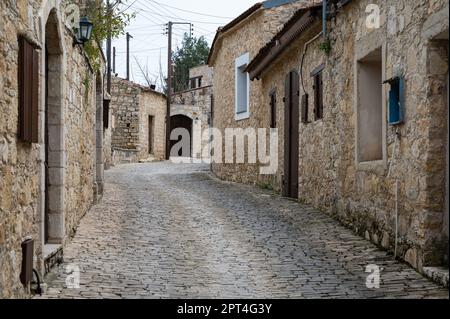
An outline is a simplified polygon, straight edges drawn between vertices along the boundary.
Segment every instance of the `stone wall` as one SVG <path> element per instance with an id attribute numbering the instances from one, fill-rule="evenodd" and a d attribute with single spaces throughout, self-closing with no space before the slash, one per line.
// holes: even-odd
<path id="1" fill-rule="evenodd" d="M 215 53 L 209 65 L 214 68 L 214 127 L 224 132 L 225 128 L 259 128 L 266 106 L 262 104 L 261 82 L 250 82 L 250 118 L 238 121 L 235 120 L 235 59 L 248 52 L 252 61 L 259 51 L 281 28 L 288 19 L 300 8 L 309 5 L 315 1 L 295 1 L 295 2 L 268 9 L 261 9 L 231 29 L 220 35 L 215 47 Z M 212 164 L 212 170 L 220 178 L 238 182 L 251 183 L 257 183 L 258 165 L 234 164 Z"/>
<path id="2" fill-rule="evenodd" d="M 261 85 L 260 94 L 252 93 L 251 116 L 243 124 L 250 127 L 268 127 L 270 118 L 269 95 L 275 89 L 277 93 L 277 127 L 279 131 L 279 168 L 276 176 L 260 176 L 256 170 L 257 165 L 213 165 L 214 171 L 222 178 L 252 183 L 269 183 L 277 190 L 281 190 L 281 179 L 284 172 L 284 89 L 286 76 L 292 69 L 302 74 L 305 88 L 309 95 L 309 124 L 300 123 L 299 202 L 309 204 L 333 215 L 360 234 L 383 248 L 395 251 L 396 185 L 398 180 L 398 255 L 421 272 L 426 265 L 439 265 L 448 260 L 448 238 L 444 230 L 445 164 L 445 137 L 448 124 L 445 83 L 448 72 L 448 40 L 432 40 L 443 31 L 448 30 L 448 18 L 435 19 L 448 11 L 448 1 L 381 1 L 353 1 L 343 9 L 329 25 L 332 50 L 329 56 L 319 49 L 321 38 L 310 45 L 305 56 L 304 67 L 300 72 L 300 62 L 305 42 L 321 31 L 320 22 L 297 39 L 264 73 L 261 80 L 251 82 L 253 93 Z M 394 128 L 387 125 L 387 102 L 383 103 L 385 127 L 383 149 L 383 160 L 375 163 L 359 163 L 356 158 L 357 114 L 355 96 L 355 66 L 357 60 L 378 47 L 384 52 L 383 77 L 387 79 L 403 74 L 406 82 L 406 117 L 403 125 Z M 219 62 L 231 58 L 220 57 L 233 48 L 231 43 L 224 46 L 218 56 L 215 68 L 216 72 L 215 95 L 218 100 L 235 100 L 227 91 L 233 92 L 233 81 L 225 82 L 234 75 Z M 314 98 L 311 71 L 322 63 L 326 65 L 323 72 L 324 94 L 324 119 L 314 120 L 313 106 Z M 216 126 L 235 127 L 232 105 L 222 103 L 214 114 Z M 381 11 L 381 29 L 366 29 L 366 6 L 371 3 L 379 4 Z M 397 129 L 400 137 L 396 147 Z M 220 77 L 222 69 L 226 72 Z"/>
<path id="3" fill-rule="evenodd" d="M 151 156 L 156 160 L 165 160 L 165 148 L 166 132 L 165 127 L 167 108 L 167 101 L 165 96 L 157 92 L 144 91 L 139 101 L 140 105 L 140 128 L 139 132 L 140 146 L 140 150 L 139 159 L 145 159 Z M 152 153 L 149 152 L 149 119 L 150 115 L 153 119 L 152 144 Z"/>
<path id="4" fill-rule="evenodd" d="M 189 70 L 189 77 L 191 78 L 202 77 L 202 87 L 209 86 L 213 85 L 213 69 L 211 68 L 207 65 L 200 65 Z"/>
<path id="5" fill-rule="evenodd" d="M 193 149 L 192 154 L 194 158 L 198 159 L 202 158 L 203 151 L 208 145 L 207 141 L 201 137 L 209 130 L 211 123 L 211 109 L 213 101 L 213 90 L 212 86 L 213 76 L 213 69 L 205 65 L 204 65 L 193 68 L 190 69 L 190 78 L 202 77 L 202 87 L 181 92 L 176 93 L 172 95 L 171 108 L 171 116 L 178 115 L 185 115 L 193 121 L 193 128 L 192 137 Z M 204 159 L 206 160 L 210 157 Z"/>
<path id="6" fill-rule="evenodd" d="M 95 154 L 96 78 L 82 49 L 78 46 L 73 46 L 71 31 L 65 26 L 64 15 L 64 6 L 53 0 L 35 0 L 11 1 L 0 2 L 0 97 L 0 273 L 0 298 L 25 297 L 29 291 L 20 284 L 19 276 L 22 262 L 21 243 L 28 238 L 34 239 L 34 268 L 43 273 L 45 170 L 45 78 L 45 57 L 41 48 L 39 52 L 39 143 L 31 144 L 20 141 L 18 137 L 18 35 L 25 35 L 27 39 L 44 48 L 45 46 L 47 19 L 54 21 L 50 29 L 55 32 L 48 35 L 50 51 L 57 47 L 61 52 L 60 64 L 52 64 L 51 74 L 58 74 L 62 77 L 50 82 L 50 93 L 56 98 L 50 102 L 60 107 L 59 113 L 49 117 L 52 124 L 50 131 L 50 144 L 55 151 L 49 161 L 59 162 L 59 168 L 51 171 L 51 185 L 58 185 L 58 191 L 53 193 L 49 200 L 51 208 L 58 212 L 49 222 L 58 234 L 58 244 L 64 244 L 75 230 L 80 219 L 93 203 L 95 179 Z"/>
<path id="7" fill-rule="evenodd" d="M 163 160 L 165 156 L 165 130 L 166 100 L 165 96 L 161 93 L 152 90 L 146 87 L 115 77 L 112 81 L 112 91 L 111 108 L 114 119 L 114 127 L 112 133 L 112 143 L 113 153 L 117 153 L 117 156 L 113 156 L 113 163 L 120 163 L 124 153 L 128 149 L 131 153 L 138 152 L 137 160 L 145 160 L 151 157 L 157 160 Z M 153 153 L 149 155 L 149 133 L 148 129 L 149 121 L 149 116 L 154 116 L 153 149 Z M 125 162 L 131 161 L 135 156 L 129 153 L 128 160 Z"/>

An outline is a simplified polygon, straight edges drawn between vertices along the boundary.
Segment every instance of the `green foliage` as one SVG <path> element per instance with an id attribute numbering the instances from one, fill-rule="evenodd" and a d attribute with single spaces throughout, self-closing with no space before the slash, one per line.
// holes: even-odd
<path id="1" fill-rule="evenodd" d="M 258 181 L 257 186 L 260 188 L 264 190 L 273 190 L 273 187 L 271 183 L 269 182 L 259 182 Z"/>
<path id="2" fill-rule="evenodd" d="M 210 49 L 207 42 L 203 36 L 199 38 L 191 37 L 186 33 L 185 34 L 181 47 L 178 47 L 173 56 L 174 71 L 173 84 L 174 93 L 185 90 L 189 88 L 189 69 L 206 63 Z"/>
<path id="3" fill-rule="evenodd" d="M 92 1 L 88 9 L 88 16 L 93 24 L 93 28 L 91 41 L 87 42 L 84 47 L 94 69 L 97 72 L 100 68 L 101 46 L 103 42 L 107 39 L 110 33 L 112 39 L 118 38 L 120 36 L 125 34 L 125 28 L 130 24 L 131 20 L 135 18 L 135 14 L 120 11 L 116 5 L 121 4 L 125 1 L 121 0 L 112 1 L 111 9 L 109 11 L 104 1 Z"/>
<path id="4" fill-rule="evenodd" d="M 329 39 L 328 39 L 323 42 L 319 44 L 319 49 L 326 53 L 328 56 L 331 52 L 332 48 L 331 43 Z"/>
<path id="5" fill-rule="evenodd" d="M 83 80 L 83 84 L 85 88 L 85 95 L 84 93 L 85 104 L 89 103 L 88 102 L 89 95 L 90 89 L 90 78 L 88 73 L 86 73 L 84 78 Z"/>

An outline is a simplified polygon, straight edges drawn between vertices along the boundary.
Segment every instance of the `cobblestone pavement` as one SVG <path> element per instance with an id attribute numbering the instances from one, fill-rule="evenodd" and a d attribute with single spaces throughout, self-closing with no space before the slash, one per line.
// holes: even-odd
<path id="1" fill-rule="evenodd" d="M 65 262 L 49 276 L 49 290 L 43 298 L 433 298 L 448 298 L 448 291 L 427 280 L 405 264 L 394 261 L 392 257 L 340 225 L 322 213 L 255 187 L 222 182 L 210 177 L 206 166 L 155 163 L 120 166 L 108 171 L 104 199 L 83 218 L 76 235 L 64 250 Z M 380 289 L 367 289 L 365 268 L 371 263 L 382 267 Z M 66 266 L 73 263 L 81 269 L 80 289 L 66 289 Z"/>

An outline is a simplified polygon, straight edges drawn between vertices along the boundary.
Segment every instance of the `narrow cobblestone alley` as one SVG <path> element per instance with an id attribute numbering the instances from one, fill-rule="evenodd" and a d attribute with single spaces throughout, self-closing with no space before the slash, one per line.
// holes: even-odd
<path id="1" fill-rule="evenodd" d="M 339 225 L 336 221 L 319 212 L 255 187 L 222 182 L 210 177 L 207 166 L 157 163 L 119 166 L 107 172 L 105 194 L 101 202 L 90 211 L 82 221 L 76 235 L 66 247 L 64 263 L 48 276 L 49 290 L 42 298 L 384 298 L 448 298 L 448 291 L 427 280 L 405 264 L 393 261 L 393 257 Z M 374 264 L 382 267 L 380 289 L 366 289 L 366 265 Z M 71 264 L 78 266 L 81 274 L 80 289 L 66 289 L 66 267 Z"/>

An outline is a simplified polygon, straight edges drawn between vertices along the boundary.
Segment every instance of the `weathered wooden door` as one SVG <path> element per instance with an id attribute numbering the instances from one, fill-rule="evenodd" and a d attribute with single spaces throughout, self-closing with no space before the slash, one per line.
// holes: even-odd
<path id="1" fill-rule="evenodd" d="M 285 87 L 285 117 L 284 164 L 283 195 L 287 197 L 298 198 L 299 160 L 299 80 L 299 76 L 296 71 L 292 71 L 286 76 Z"/>

